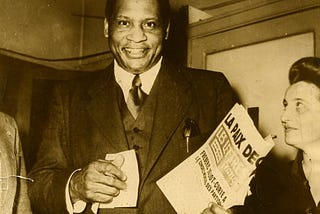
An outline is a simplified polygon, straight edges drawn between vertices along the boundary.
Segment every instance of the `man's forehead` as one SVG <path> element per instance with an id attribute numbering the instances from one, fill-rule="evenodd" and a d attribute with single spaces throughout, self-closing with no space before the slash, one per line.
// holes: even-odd
<path id="1" fill-rule="evenodd" d="M 144 0 L 140 1 L 134 0 L 121 0 L 117 2 L 124 2 L 124 4 L 119 4 L 116 8 L 114 16 L 114 18 L 125 18 L 135 20 L 141 20 L 156 19 L 160 19 L 160 13 L 158 8 L 156 4 L 150 4 L 157 1 L 153 0 Z"/>
<path id="2" fill-rule="evenodd" d="M 137 13 L 139 13 L 138 9 L 139 10 L 147 10 L 144 12 L 151 11 L 155 13 L 159 13 L 160 8 L 157 0 L 118 0 L 116 1 L 115 10 L 117 12 L 124 12 L 130 10 L 136 10 Z"/>

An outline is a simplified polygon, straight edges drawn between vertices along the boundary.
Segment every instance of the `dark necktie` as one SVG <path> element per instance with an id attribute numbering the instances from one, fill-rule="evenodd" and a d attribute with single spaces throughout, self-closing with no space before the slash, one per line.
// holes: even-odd
<path id="1" fill-rule="evenodd" d="M 142 86 L 141 80 L 138 73 L 134 78 L 132 82 L 132 86 L 129 92 L 127 103 L 127 106 L 130 112 L 135 119 L 136 119 L 145 100 L 147 96 L 147 95 L 144 91 L 143 93 Z"/>

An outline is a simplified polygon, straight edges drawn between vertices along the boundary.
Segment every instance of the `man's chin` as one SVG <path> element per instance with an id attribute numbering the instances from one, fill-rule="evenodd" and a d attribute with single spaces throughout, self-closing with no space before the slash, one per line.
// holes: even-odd
<path id="1" fill-rule="evenodd" d="M 150 69 L 149 65 L 145 64 L 146 63 L 135 64 L 129 63 L 131 64 L 126 64 L 124 67 L 124 69 L 131 73 L 138 74 L 138 73 L 142 73 Z"/>
<path id="2" fill-rule="evenodd" d="M 135 74 L 139 74 L 143 73 L 149 69 L 146 68 L 128 68 L 124 70 L 128 71 L 130 73 Z"/>

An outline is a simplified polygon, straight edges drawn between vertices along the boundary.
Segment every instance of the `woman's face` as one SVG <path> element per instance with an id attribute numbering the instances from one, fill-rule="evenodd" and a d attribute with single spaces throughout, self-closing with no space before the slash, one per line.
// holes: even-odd
<path id="1" fill-rule="evenodd" d="M 315 143 L 320 143 L 320 89 L 315 85 L 311 83 L 301 81 L 291 85 L 287 90 L 283 102 L 284 107 L 284 111 L 281 117 L 282 124 L 284 128 L 285 134 L 285 140 L 287 144 L 300 149 L 305 150 L 309 146 Z"/>

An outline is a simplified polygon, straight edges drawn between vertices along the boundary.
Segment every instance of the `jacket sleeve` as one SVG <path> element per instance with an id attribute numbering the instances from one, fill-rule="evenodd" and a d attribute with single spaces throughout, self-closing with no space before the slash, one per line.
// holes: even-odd
<path id="1" fill-rule="evenodd" d="M 222 73 L 218 73 L 219 77 L 217 83 L 217 123 L 220 123 L 225 116 L 226 116 L 229 111 L 234 105 L 237 101 L 238 103 L 238 99 L 234 91 L 226 78 Z"/>
<path id="2" fill-rule="evenodd" d="M 188 69 L 190 76 L 190 80 L 195 88 L 197 98 L 200 106 L 204 107 L 203 111 L 208 115 L 212 115 L 208 120 L 215 125 L 213 129 L 218 125 L 238 100 L 237 96 L 224 74 L 220 72 L 204 70 L 194 69 Z"/>
<path id="3" fill-rule="evenodd" d="M 35 181 L 33 183 L 29 182 L 29 194 L 33 210 L 40 213 L 66 213 L 65 192 L 65 188 L 69 177 L 74 169 L 67 168 L 69 165 L 67 159 L 66 153 L 68 128 L 66 118 L 68 118 L 68 109 L 66 106 L 68 102 L 68 91 L 58 86 L 54 89 L 53 98 L 49 104 L 49 113 L 47 122 L 43 132 L 42 140 L 39 149 L 36 162 L 29 174 L 29 177 Z"/>
<path id="4" fill-rule="evenodd" d="M 243 206 L 239 206 L 233 207 L 233 213 L 238 214 L 253 214 L 260 213 L 258 214 L 281 213 L 295 213 L 295 206 L 291 203 L 294 202 L 292 195 L 295 191 L 299 191 L 297 187 L 293 186 L 290 180 L 294 179 L 288 173 L 289 167 L 285 167 L 279 168 L 273 164 L 266 158 L 258 167 L 254 177 L 250 183 L 250 187 L 251 195 L 246 197 L 245 202 Z M 288 187 L 293 189 L 288 192 Z"/>
<path id="5" fill-rule="evenodd" d="M 20 140 L 17 126 L 15 122 L 14 121 L 15 135 L 14 137 L 15 141 L 15 147 L 17 151 L 16 150 L 17 175 L 19 176 L 23 176 L 19 179 L 17 179 L 18 183 L 17 187 L 16 204 L 16 213 L 19 214 L 30 214 L 32 213 L 29 199 L 27 191 L 27 182 L 31 182 L 29 180 L 25 179 L 26 175 L 26 172 L 24 159 Z"/>

